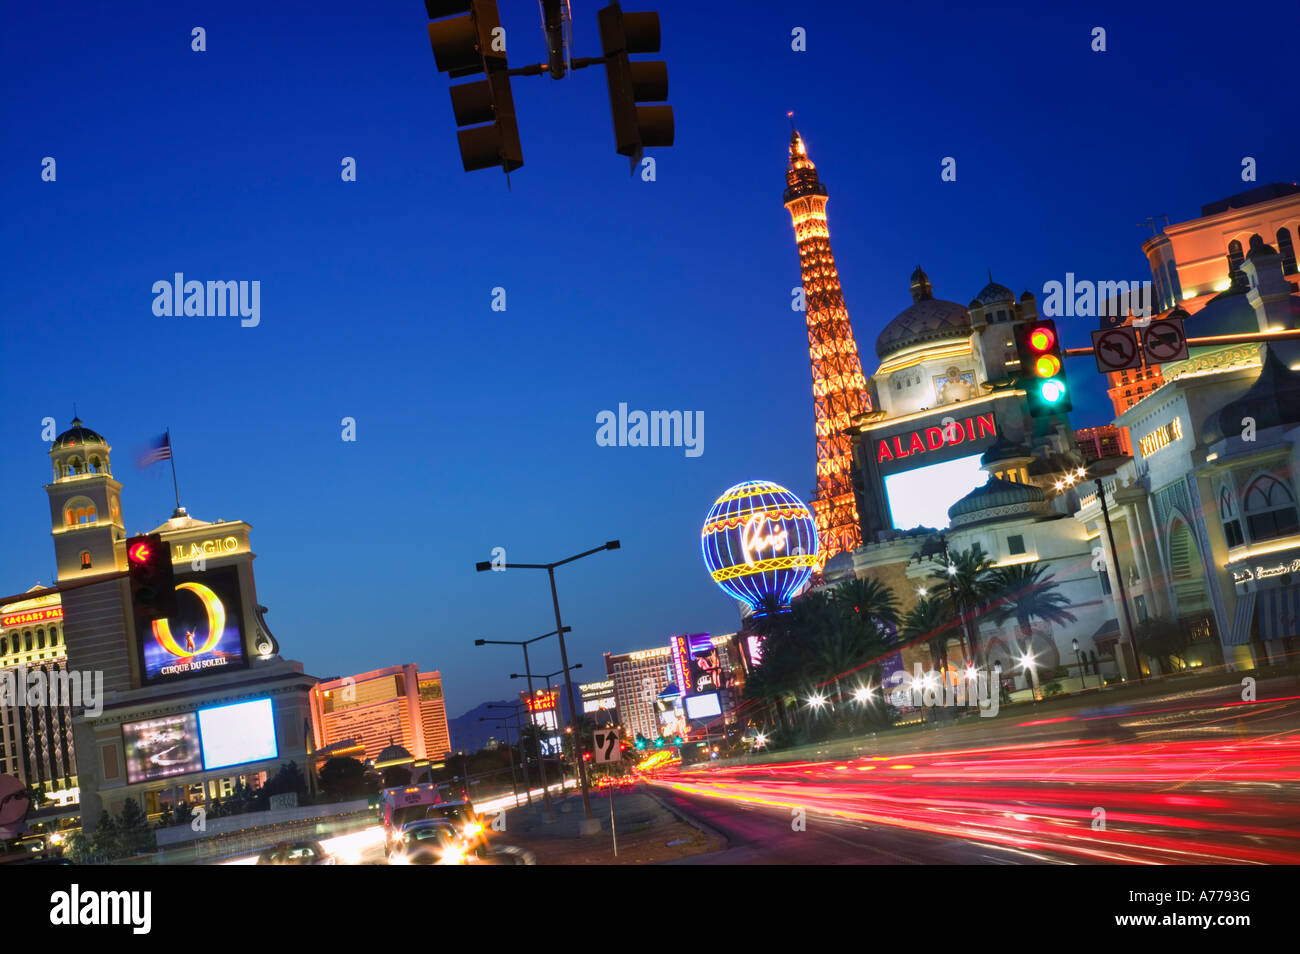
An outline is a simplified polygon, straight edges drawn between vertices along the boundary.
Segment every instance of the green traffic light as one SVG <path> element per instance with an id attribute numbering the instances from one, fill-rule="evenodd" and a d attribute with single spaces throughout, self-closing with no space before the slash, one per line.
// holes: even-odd
<path id="1" fill-rule="evenodd" d="M 1040 390 L 1040 396 L 1045 402 L 1053 404 L 1057 403 L 1065 397 L 1066 392 L 1066 388 L 1063 382 L 1055 379 L 1051 379 L 1042 383 Z"/>

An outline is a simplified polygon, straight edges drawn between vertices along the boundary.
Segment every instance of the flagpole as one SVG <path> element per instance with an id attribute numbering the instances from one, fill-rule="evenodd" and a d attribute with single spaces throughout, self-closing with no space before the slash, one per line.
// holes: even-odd
<path id="1" fill-rule="evenodd" d="M 176 509 L 178 513 L 181 508 L 176 473 L 174 455 L 174 449 L 170 437 L 170 430 L 168 426 L 166 432 L 169 458 L 173 475 L 173 480 L 176 503 Z"/>

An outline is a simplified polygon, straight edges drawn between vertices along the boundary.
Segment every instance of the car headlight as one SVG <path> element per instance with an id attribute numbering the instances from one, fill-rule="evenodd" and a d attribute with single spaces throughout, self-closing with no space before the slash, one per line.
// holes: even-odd
<path id="1" fill-rule="evenodd" d="M 453 846 L 449 846 L 442 852 L 442 861 L 446 864 L 459 864 L 463 862 L 465 857 L 464 853 L 460 848 Z"/>

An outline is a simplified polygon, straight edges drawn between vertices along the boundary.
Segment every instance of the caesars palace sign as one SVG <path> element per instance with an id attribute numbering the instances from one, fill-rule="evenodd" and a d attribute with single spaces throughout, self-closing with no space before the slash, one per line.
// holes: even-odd
<path id="1" fill-rule="evenodd" d="M 877 445 L 877 464 L 894 461 L 931 452 L 996 435 L 995 416 L 990 413 L 967 417 L 963 420 L 950 420 L 938 426 L 931 426 L 879 439 Z"/>

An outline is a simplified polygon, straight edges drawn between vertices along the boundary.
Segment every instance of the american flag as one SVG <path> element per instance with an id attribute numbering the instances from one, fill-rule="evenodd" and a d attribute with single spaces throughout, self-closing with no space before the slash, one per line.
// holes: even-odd
<path id="1" fill-rule="evenodd" d="M 143 468 L 158 462 L 172 459 L 169 431 L 158 437 L 144 450 L 137 456 L 137 467 Z"/>

